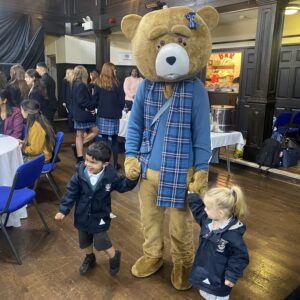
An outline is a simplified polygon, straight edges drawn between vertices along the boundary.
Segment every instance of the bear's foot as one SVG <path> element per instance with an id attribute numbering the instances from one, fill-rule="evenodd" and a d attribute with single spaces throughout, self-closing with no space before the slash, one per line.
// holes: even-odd
<path id="1" fill-rule="evenodd" d="M 174 264 L 171 276 L 171 281 L 174 288 L 178 290 L 187 290 L 191 288 L 192 286 L 188 281 L 188 277 L 190 273 L 191 269 L 191 267 L 186 267 L 181 264 Z"/>
<path id="2" fill-rule="evenodd" d="M 142 277 L 147 277 L 157 272 L 163 265 L 163 259 L 161 258 L 150 258 L 146 256 L 141 256 L 132 267 L 131 272 L 135 277 L 144 278 Z"/>

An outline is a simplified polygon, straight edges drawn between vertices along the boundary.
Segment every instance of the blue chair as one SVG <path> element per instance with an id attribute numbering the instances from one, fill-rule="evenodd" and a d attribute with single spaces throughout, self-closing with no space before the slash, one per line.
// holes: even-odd
<path id="1" fill-rule="evenodd" d="M 61 194 L 59 189 L 54 179 L 52 174 L 51 174 L 56 168 L 57 163 L 56 163 L 58 155 L 59 152 L 64 138 L 64 133 L 62 132 L 57 132 L 55 146 L 53 151 L 53 155 L 50 162 L 44 164 L 41 174 L 46 176 L 49 182 L 52 189 L 56 195 L 59 200 L 61 199 Z"/>
<path id="2" fill-rule="evenodd" d="M 39 177 L 41 173 L 44 163 L 44 154 L 42 154 L 37 157 L 25 163 L 19 167 L 16 171 L 13 181 L 12 187 L 4 186 L 0 186 L 0 222 L 1 230 L 9 244 L 10 247 L 15 256 L 18 263 L 22 264 L 21 259 L 16 250 L 7 232 L 6 227 L 7 222 L 10 214 L 16 211 L 25 205 L 32 202 L 37 210 L 38 213 L 44 225 L 47 232 L 49 233 L 49 230 L 41 211 L 40 210 L 35 199 L 36 194 L 34 189 L 31 188 Z M 3 223 L 2 218 L 5 213 L 6 215 L 5 220 Z"/>
<path id="3" fill-rule="evenodd" d="M 289 127 L 287 132 L 288 136 L 294 136 L 300 133 L 300 111 L 299 111 L 295 113 L 293 119 L 291 123 L 291 126 Z"/>
<path id="4" fill-rule="evenodd" d="M 285 135 L 288 130 L 292 115 L 292 113 L 290 112 L 281 112 L 278 116 L 276 120 L 274 126 L 274 130 L 272 131 L 277 131 L 283 135 Z"/>

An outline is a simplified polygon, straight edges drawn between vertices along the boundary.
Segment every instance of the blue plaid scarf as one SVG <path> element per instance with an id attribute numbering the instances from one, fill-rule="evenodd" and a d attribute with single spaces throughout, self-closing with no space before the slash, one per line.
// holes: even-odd
<path id="1" fill-rule="evenodd" d="M 160 181 L 158 191 L 157 205 L 166 207 L 183 208 L 185 199 L 187 171 L 189 167 L 190 153 L 191 125 L 193 90 L 193 79 L 190 79 L 174 83 L 172 98 L 167 101 L 172 101 L 169 110 L 166 126 L 166 133 L 164 139 L 160 175 Z M 144 106 L 144 110 L 145 126 L 142 143 L 140 151 L 140 159 L 142 163 L 142 176 L 146 179 L 146 172 L 154 139 L 156 135 L 158 125 L 158 121 L 151 126 L 152 121 L 159 110 L 163 105 L 165 101 L 164 91 L 165 83 L 161 82 L 155 82 L 147 81 Z"/>

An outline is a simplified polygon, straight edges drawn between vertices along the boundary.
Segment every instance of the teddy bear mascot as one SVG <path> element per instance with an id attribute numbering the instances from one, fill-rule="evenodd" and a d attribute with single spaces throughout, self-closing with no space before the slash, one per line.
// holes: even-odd
<path id="1" fill-rule="evenodd" d="M 132 50 L 137 66 L 145 78 L 139 87 L 134 99 L 133 108 L 129 119 L 126 146 L 125 174 L 129 178 L 136 179 L 136 167 L 141 169 L 141 179 L 139 193 L 140 208 L 144 237 L 143 249 L 144 255 L 137 260 L 130 271 L 137 277 L 147 277 L 158 271 L 163 266 L 164 232 L 164 221 L 167 207 L 169 211 L 169 230 L 173 267 L 171 277 L 172 285 L 178 290 L 185 290 L 191 287 L 187 280 L 194 258 L 192 216 L 186 201 L 187 185 L 202 196 L 207 186 L 208 162 L 211 154 L 209 109 L 209 101 L 207 93 L 203 85 L 196 75 L 206 64 L 211 52 L 212 45 L 210 31 L 218 24 L 218 13 L 213 7 L 207 6 L 194 11 L 187 7 L 174 7 L 153 11 L 143 16 L 130 14 L 124 17 L 121 24 L 122 33 L 132 42 Z"/>

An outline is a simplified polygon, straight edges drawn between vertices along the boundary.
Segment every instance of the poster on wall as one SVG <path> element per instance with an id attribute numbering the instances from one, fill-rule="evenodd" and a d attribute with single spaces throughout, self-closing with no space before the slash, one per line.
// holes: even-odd
<path id="1" fill-rule="evenodd" d="M 115 64 L 117 65 L 126 66 L 136 65 L 135 64 L 132 53 L 130 52 L 118 52 L 116 56 L 116 60 Z"/>

